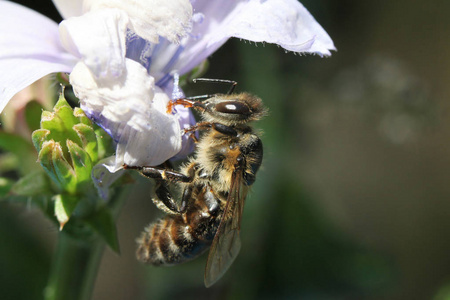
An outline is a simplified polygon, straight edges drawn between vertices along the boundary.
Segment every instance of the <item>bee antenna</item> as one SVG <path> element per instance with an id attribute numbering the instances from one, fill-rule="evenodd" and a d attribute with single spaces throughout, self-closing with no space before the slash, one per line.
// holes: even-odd
<path id="1" fill-rule="evenodd" d="M 237 82 L 232 80 L 219 79 L 201 78 L 196 78 L 192 80 L 194 81 L 192 82 L 197 83 L 197 81 L 202 82 L 220 83 L 229 84 L 231 85 L 227 93 L 227 95 L 228 95 L 232 94 L 237 84 Z"/>

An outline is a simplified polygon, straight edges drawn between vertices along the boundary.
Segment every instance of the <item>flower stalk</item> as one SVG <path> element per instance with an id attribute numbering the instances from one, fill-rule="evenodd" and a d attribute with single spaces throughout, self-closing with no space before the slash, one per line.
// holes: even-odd
<path id="1" fill-rule="evenodd" d="M 101 261 L 102 255 L 106 245 L 104 237 L 93 230 L 90 221 L 84 222 L 77 220 L 63 230 L 58 232 L 57 248 L 53 258 L 52 265 L 48 282 L 44 292 L 44 300 L 87 300 L 91 299 L 97 274 Z M 111 216 L 113 222 L 115 222 L 124 203 L 129 193 L 129 186 L 126 186 L 109 201 L 108 206 Z M 102 213 L 96 213 L 95 218 L 101 219 Z"/>
<path id="2" fill-rule="evenodd" d="M 105 244 L 103 241 L 98 238 L 86 241 L 75 238 L 64 231 L 60 231 L 58 235 L 58 243 L 56 251 L 53 258 L 53 263 L 47 287 L 44 292 L 44 300 L 56 300 L 60 299 L 69 300 L 88 300 L 91 296 L 96 276 L 101 259 Z"/>

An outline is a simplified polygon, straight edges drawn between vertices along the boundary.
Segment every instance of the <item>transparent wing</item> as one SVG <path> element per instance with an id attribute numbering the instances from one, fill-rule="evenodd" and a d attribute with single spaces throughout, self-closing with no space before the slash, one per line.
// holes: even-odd
<path id="1" fill-rule="evenodd" d="M 213 241 L 210 249 L 205 271 L 205 286 L 208 287 L 215 283 L 226 271 L 230 266 L 238 254 L 241 246 L 240 239 L 240 227 L 244 204 L 248 188 L 247 186 L 243 185 L 243 174 L 242 170 L 236 170 L 233 174 L 230 190 L 221 221 Z"/>

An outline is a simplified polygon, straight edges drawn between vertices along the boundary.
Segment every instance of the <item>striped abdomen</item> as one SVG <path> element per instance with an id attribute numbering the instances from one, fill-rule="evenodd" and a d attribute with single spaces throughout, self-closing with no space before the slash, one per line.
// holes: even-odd
<path id="1" fill-rule="evenodd" d="M 203 253 L 210 246 L 218 227 L 220 216 L 218 205 L 215 210 L 208 209 L 205 200 L 205 187 L 198 193 L 194 193 L 196 198 L 184 214 L 176 215 L 168 215 L 145 228 L 138 241 L 137 258 L 142 261 L 154 265 L 169 265 L 178 264 L 193 259 Z"/>

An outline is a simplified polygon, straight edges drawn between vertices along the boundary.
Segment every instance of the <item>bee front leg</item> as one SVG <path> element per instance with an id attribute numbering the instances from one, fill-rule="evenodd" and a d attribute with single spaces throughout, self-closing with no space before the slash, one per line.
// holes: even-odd
<path id="1" fill-rule="evenodd" d="M 225 135 L 232 136 L 237 136 L 237 131 L 231 127 L 220 123 L 204 122 L 199 122 L 195 125 L 190 127 L 183 130 L 183 134 L 190 133 L 200 130 L 206 130 L 213 129 Z"/>

